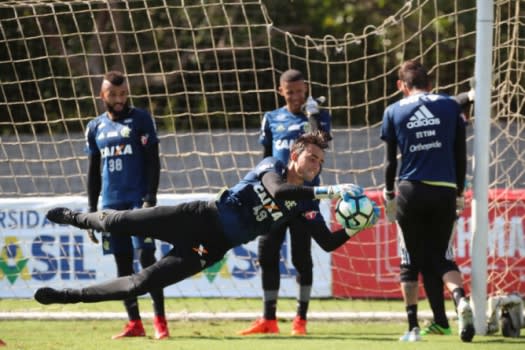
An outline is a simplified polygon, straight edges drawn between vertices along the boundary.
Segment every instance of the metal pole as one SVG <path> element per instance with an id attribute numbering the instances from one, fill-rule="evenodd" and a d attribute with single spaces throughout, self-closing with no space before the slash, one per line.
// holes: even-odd
<path id="1" fill-rule="evenodd" d="M 487 292 L 487 253 L 489 224 L 488 217 L 489 153 L 491 110 L 492 60 L 494 8 L 492 0 L 477 0 L 476 41 L 475 78 L 476 83 L 475 92 L 475 113 L 473 181 L 472 220 L 472 230 L 473 234 L 471 243 L 472 251 L 471 300 L 473 311 L 476 333 L 483 335 L 487 333 L 486 314 Z"/>

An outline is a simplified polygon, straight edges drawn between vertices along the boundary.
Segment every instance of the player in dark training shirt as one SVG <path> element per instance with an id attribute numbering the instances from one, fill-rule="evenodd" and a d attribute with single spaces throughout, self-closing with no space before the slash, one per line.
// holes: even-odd
<path id="1" fill-rule="evenodd" d="M 311 253 L 311 238 L 308 232 L 292 221 L 289 225 L 283 225 L 269 234 L 260 236 L 258 242 L 258 259 L 261 270 L 261 276 L 263 292 L 263 304 L 264 308 L 263 317 L 258 319 L 248 328 L 238 333 L 243 335 L 279 332 L 276 316 L 277 303 L 280 281 L 281 248 L 288 228 L 290 233 L 291 260 L 297 272 L 296 279 L 298 286 L 296 316 L 292 323 L 292 335 L 306 335 L 307 312 L 310 298 L 313 279 L 313 265 Z M 330 137 L 331 116 L 324 110 L 319 110 L 317 102 L 310 97 L 307 105 L 306 96 L 308 89 L 301 71 L 290 69 L 281 74 L 278 91 L 285 101 L 285 106 L 264 114 L 259 141 L 264 147 L 264 157 L 272 156 L 287 164 L 292 146 L 299 136 L 311 130 L 319 130 L 328 141 Z M 319 184 L 319 176 L 307 185 L 315 186 Z M 313 119 L 309 120 L 307 113 Z"/>
<path id="2" fill-rule="evenodd" d="M 39 288 L 35 294 L 35 299 L 42 304 L 88 302 L 124 299 L 144 294 L 152 290 L 158 290 L 194 275 L 221 260 L 229 249 L 252 240 L 259 235 L 271 232 L 275 227 L 286 224 L 292 219 L 303 225 L 303 232 L 309 232 L 324 250 L 331 251 L 342 245 L 352 236 L 356 234 L 357 230 L 343 229 L 331 233 L 314 203 L 315 199 L 340 197 L 345 193 L 355 194 L 363 192 L 360 187 L 352 184 L 314 187 L 304 185 L 304 181 L 311 181 L 319 174 L 324 158 L 325 140 L 318 134 L 305 134 L 297 139 L 292 149 L 288 166 L 273 157 L 264 159 L 236 185 L 219 193 L 215 201 L 196 201 L 176 205 L 123 211 L 105 210 L 93 213 L 78 213 L 65 208 L 51 209 L 47 214 L 47 219 L 55 223 L 68 224 L 84 229 L 93 229 L 110 232 L 116 235 L 129 235 L 130 230 L 141 236 L 150 236 L 173 244 L 173 249 L 157 262 L 133 275 L 121 277 L 102 283 L 79 289 L 55 289 L 47 287 Z"/>
<path id="3" fill-rule="evenodd" d="M 99 195 L 101 194 L 101 208 L 121 210 L 155 206 L 160 170 L 158 140 L 153 119 L 147 111 L 128 106 L 128 86 L 123 74 L 117 71 L 110 71 L 104 77 L 101 87 L 100 96 L 106 107 L 107 111 L 88 123 L 86 133 L 86 149 L 88 156 L 88 204 L 90 213 L 97 211 Z M 114 235 L 108 232 L 102 232 L 102 246 L 104 254 L 113 254 L 116 264 L 118 276 L 128 276 L 134 272 L 133 265 L 135 250 L 143 268 L 155 263 L 155 241 L 149 237 Z M 123 300 L 129 320 L 122 332 L 114 336 L 113 339 L 134 336 L 145 336 L 136 296 Z M 169 336 L 165 315 L 163 290 L 150 290 L 155 316 L 153 321 L 156 339 L 162 339 Z M 89 237 L 96 243 L 98 243 L 94 230 L 88 230 Z M 129 234 L 134 234 L 134 229 L 130 228 Z"/>
<path id="4" fill-rule="evenodd" d="M 471 341 L 474 335 L 472 312 L 464 291 L 462 278 L 453 256 L 451 244 L 457 212 L 463 210 L 463 196 L 466 168 L 466 150 L 465 121 L 457 101 L 447 95 L 430 93 L 431 85 L 426 69 L 417 61 L 405 61 L 398 72 L 397 86 L 404 96 L 401 100 L 387 107 L 384 113 L 380 139 L 385 140 L 387 157 L 384 195 L 386 215 L 390 221 L 397 220 L 400 231 L 401 257 L 400 275 L 402 292 L 405 301 L 408 321 L 408 331 L 401 337 L 400 341 L 417 341 L 421 339 L 417 317 L 418 285 L 418 274 L 422 273 L 425 288 L 434 316 L 434 324 L 422 333 L 450 334 L 449 326 L 444 307 L 443 284 L 450 290 L 458 312 L 460 337 L 464 341 Z M 401 154 L 401 163 L 398 176 L 398 195 L 394 190 L 398 148 Z"/>

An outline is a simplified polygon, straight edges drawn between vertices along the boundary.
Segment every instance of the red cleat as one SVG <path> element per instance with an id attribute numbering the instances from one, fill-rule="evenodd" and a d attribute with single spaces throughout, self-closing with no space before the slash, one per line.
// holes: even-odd
<path id="1" fill-rule="evenodd" d="M 240 335 L 263 334 L 276 334 L 280 332 L 278 327 L 277 320 L 268 320 L 261 318 L 255 321 L 254 321 L 252 325 L 248 328 L 237 333 Z"/>
<path id="2" fill-rule="evenodd" d="M 291 334 L 294 335 L 301 335 L 299 336 L 306 335 L 307 332 L 306 329 L 307 320 L 303 319 L 298 316 L 296 316 L 293 321 L 292 324 L 292 330 Z"/>
<path id="3" fill-rule="evenodd" d="M 141 320 L 130 320 L 126 325 L 124 329 L 121 333 L 118 334 L 113 336 L 112 339 L 118 339 L 126 337 L 144 337 L 145 335 L 145 331 Z"/>
<path id="4" fill-rule="evenodd" d="M 154 327 L 155 331 L 155 339 L 159 340 L 164 339 L 169 337 L 169 330 L 168 330 L 166 318 L 163 316 L 155 316 L 153 322 Z"/>

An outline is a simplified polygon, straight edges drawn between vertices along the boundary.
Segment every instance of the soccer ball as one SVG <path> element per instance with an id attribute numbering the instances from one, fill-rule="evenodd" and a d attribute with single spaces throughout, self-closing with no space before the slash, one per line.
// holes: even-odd
<path id="1" fill-rule="evenodd" d="M 372 225 L 377 221 L 378 215 L 378 206 L 364 194 L 353 196 L 346 194 L 336 204 L 335 212 L 336 220 L 345 228 L 356 230 L 361 230 Z"/>

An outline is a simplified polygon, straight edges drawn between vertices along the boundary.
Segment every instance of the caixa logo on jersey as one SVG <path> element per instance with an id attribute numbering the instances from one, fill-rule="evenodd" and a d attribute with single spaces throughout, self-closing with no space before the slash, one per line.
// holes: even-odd
<path id="1" fill-rule="evenodd" d="M 5 279 L 12 285 L 18 282 L 30 280 L 45 281 L 54 279 L 67 280 L 90 280 L 96 278 L 96 270 L 85 269 L 84 236 L 81 232 L 77 234 L 51 234 L 50 232 L 56 230 L 57 225 L 49 222 L 42 213 L 34 210 L 10 210 L 8 211 L 0 211 L 0 231 L 2 235 L 0 242 L 0 282 Z"/>
<path id="2" fill-rule="evenodd" d="M 131 145 L 129 144 L 119 144 L 121 145 L 107 146 L 101 149 L 101 157 L 104 158 L 114 156 L 131 155 L 133 154 L 133 150 Z"/>

